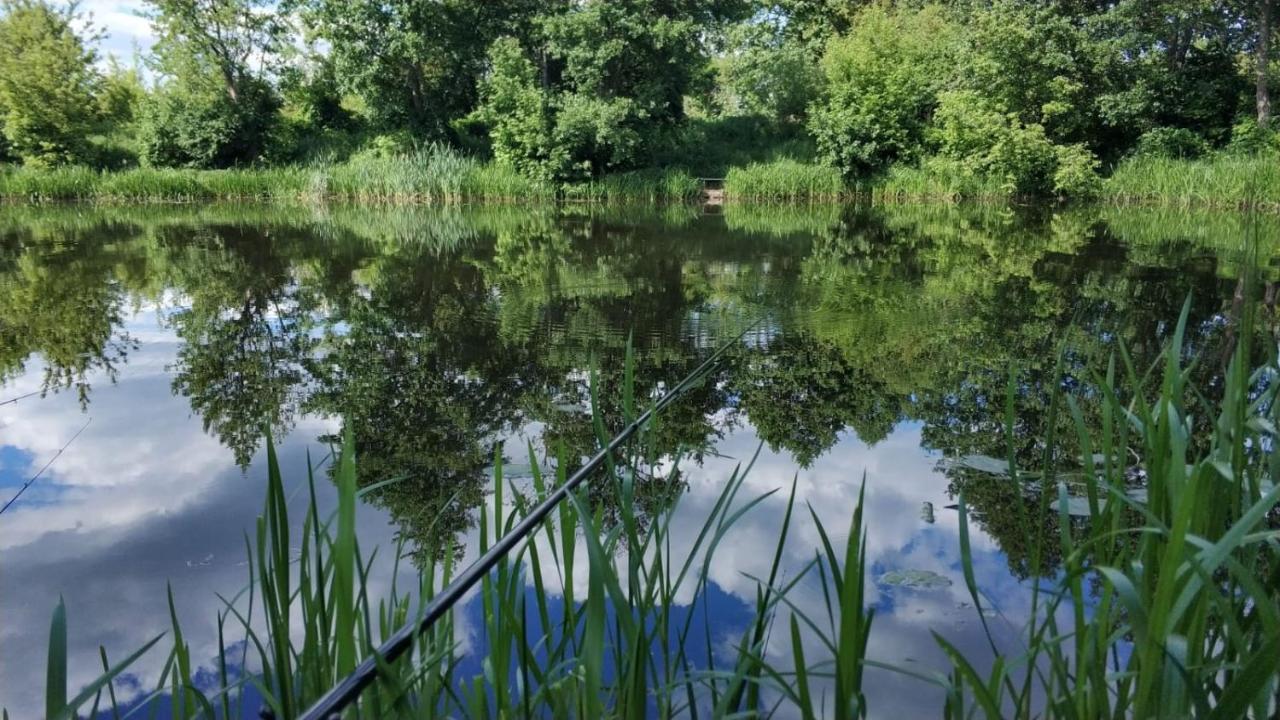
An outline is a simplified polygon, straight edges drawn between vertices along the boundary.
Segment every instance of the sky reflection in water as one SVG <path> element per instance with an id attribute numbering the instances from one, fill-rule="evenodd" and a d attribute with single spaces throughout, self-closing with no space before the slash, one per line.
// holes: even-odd
<path id="1" fill-rule="evenodd" d="M 524 464 L 527 440 L 543 458 L 559 443 L 584 456 L 591 447 L 584 372 L 596 364 L 606 384 L 618 382 L 627 335 L 636 338 L 639 389 L 647 393 L 683 375 L 733 330 L 758 317 L 763 324 L 664 425 L 663 449 L 691 451 L 676 517 L 676 541 L 691 542 L 733 468 L 764 446 L 742 490 L 744 499 L 792 484 L 841 544 L 865 476 L 872 602 L 878 610 L 869 656 L 917 670 L 943 666 L 931 630 L 985 659 L 987 642 L 961 576 L 954 492 L 966 486 L 978 520 L 972 545 L 978 584 L 1000 612 L 990 619 L 998 644 L 1013 649 L 1026 614 L 1025 545 L 1008 527 L 1013 498 L 995 481 L 940 466 L 940 459 L 968 453 L 1003 454 L 1003 391 L 1010 362 L 1019 369 L 1019 453 L 1031 453 L 1043 419 L 1046 374 L 1059 339 L 1071 333 L 1069 369 L 1083 379 L 1122 338 L 1139 355 L 1153 351 L 1189 291 L 1201 345 L 1210 346 L 1242 260 L 1245 219 L 1086 211 L 1026 217 L 988 209 L 908 208 L 729 209 L 724 217 L 699 217 L 696 211 L 468 211 L 224 208 L 193 210 L 12 209 L 0 222 L 0 400 L 38 394 L 0 407 L 0 490 L 6 499 L 88 421 L 86 429 L 0 521 L 0 697 L 16 719 L 40 714 L 49 614 L 61 594 L 69 611 L 73 686 L 97 675 L 97 646 L 118 659 L 169 627 L 164 585 L 171 582 L 194 659 L 213 660 L 219 592 L 232 595 L 245 585 L 244 536 L 262 504 L 261 422 L 273 425 L 288 480 L 302 481 L 307 451 L 318 461 L 346 413 L 354 416 L 364 483 L 405 473 L 414 479 L 375 496 L 359 515 L 364 544 L 391 547 L 402 533 L 422 552 L 475 553 L 474 506 L 486 496 L 493 441 L 504 438 L 510 461 Z M 784 490 L 745 516 L 716 554 L 711 573 L 716 637 L 724 649 L 741 638 L 759 577 L 767 576 L 786 499 Z M 873 715 L 936 715 L 941 697 L 914 679 L 877 670 L 868 684 Z M 820 543 L 807 513 L 799 513 L 785 549 L 782 577 L 795 577 Z M 119 691 L 136 696 L 154 682 L 165 658 L 155 651 L 135 664 Z M 930 573 L 936 587 L 913 589 L 874 581 L 897 569 Z M 478 648 L 479 608 L 469 606 L 458 622 L 462 648 Z M 822 600 L 814 577 L 797 587 L 792 600 L 817 617 Z M 372 588 L 387 588 L 388 568 L 379 567 Z"/>

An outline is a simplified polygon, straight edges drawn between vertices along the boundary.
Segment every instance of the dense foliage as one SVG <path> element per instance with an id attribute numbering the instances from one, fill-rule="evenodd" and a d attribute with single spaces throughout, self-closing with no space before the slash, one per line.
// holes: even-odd
<path id="1" fill-rule="evenodd" d="M 542 186 L 562 186 L 641 168 L 679 166 L 694 175 L 721 177 L 760 162 L 810 175 L 802 166 L 826 165 L 852 185 L 920 172 L 953 191 L 1080 197 L 1099 193 L 1100 179 L 1131 158 L 1193 160 L 1210 156 L 1272 154 L 1280 148 L 1271 125 L 1272 0 L 1086 3 L 1079 0 L 903 3 L 838 0 L 636 0 L 567 2 L 444 0 L 428 3 L 319 0 L 148 0 L 159 43 L 145 60 L 149 70 L 102 67 L 94 50 L 97 34 L 74 10 L 45 0 L 4 0 L 0 13 L 0 161 L 36 166 L 75 165 L 215 168 L 406 156 L 428 144 L 452 145 L 458 152 L 494 162 Z"/>

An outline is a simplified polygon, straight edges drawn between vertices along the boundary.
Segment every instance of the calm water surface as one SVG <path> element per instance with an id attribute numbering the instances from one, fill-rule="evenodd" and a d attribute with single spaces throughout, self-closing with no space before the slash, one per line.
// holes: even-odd
<path id="1" fill-rule="evenodd" d="M 1012 653 L 1028 608 L 1027 550 L 1009 509 L 1021 499 L 997 479 L 947 461 L 976 454 L 1005 456 L 1004 399 L 1010 368 L 1015 372 L 1016 453 L 1029 459 L 1037 453 L 1055 354 L 1064 345 L 1068 382 L 1085 382 L 1123 341 L 1140 361 L 1153 355 L 1189 293 L 1194 334 L 1206 348 L 1224 334 L 1238 275 L 1249 266 L 1274 275 L 1273 256 L 1245 239 L 1275 240 L 1270 223 L 1235 215 L 1172 215 L 1139 210 L 1024 212 L 979 208 L 731 208 L 715 216 L 691 208 L 633 211 L 576 208 L 436 210 L 241 207 L 115 208 L 6 206 L 0 217 L 0 502 L 52 462 L 0 519 L 0 700 L 16 720 L 41 714 L 49 615 L 61 595 L 69 608 L 73 686 L 96 676 L 98 646 L 119 659 L 169 626 L 165 587 L 171 583 L 194 658 L 212 672 L 220 594 L 235 594 L 246 582 L 244 536 L 261 508 L 264 480 L 262 430 L 268 424 L 279 442 L 286 478 L 300 488 L 308 458 L 320 467 L 345 417 L 355 433 L 363 482 L 408 478 L 372 495 L 359 518 L 366 542 L 390 548 L 403 537 L 415 553 L 475 555 L 475 508 L 491 489 L 493 446 L 503 441 L 510 475 L 528 467 L 527 442 L 543 463 L 562 445 L 570 458 L 590 454 L 594 439 L 587 409 L 587 378 L 595 367 L 607 389 L 619 385 L 627 337 L 634 339 L 642 395 L 675 381 L 741 328 L 758 321 L 706 383 L 664 418 L 662 452 L 685 455 L 676 526 L 690 543 L 734 467 L 762 449 L 743 491 L 746 497 L 791 485 L 842 541 L 859 488 L 865 482 L 875 624 L 869 656 L 921 671 L 944 666 L 931 629 L 985 661 L 991 655 L 960 573 L 955 502 L 962 487 L 975 515 L 974 559 L 977 581 L 992 604 L 995 640 Z M 758 577 L 767 576 L 785 504 L 784 491 L 747 514 L 714 558 L 714 634 L 726 648 L 744 632 Z M 934 716 L 941 706 L 937 693 L 904 676 L 877 670 L 869 684 L 872 715 Z M 798 521 L 784 553 L 783 572 L 792 577 L 810 561 L 819 539 L 810 521 Z M 155 683 L 165 657 L 153 651 L 117 687 L 133 698 Z M 823 601 L 816 582 L 800 584 L 792 600 L 818 614 Z M 481 647 L 474 607 L 459 622 L 463 650 Z M 655 509 L 672 493 L 653 491 Z M 620 412 L 605 391 L 606 412 Z"/>

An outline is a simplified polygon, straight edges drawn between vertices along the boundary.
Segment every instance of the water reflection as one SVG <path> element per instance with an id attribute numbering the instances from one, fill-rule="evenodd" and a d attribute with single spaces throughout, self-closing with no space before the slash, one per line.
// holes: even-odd
<path id="1" fill-rule="evenodd" d="M 41 666 L 18 658 L 43 658 L 48 609 L 65 593 L 72 615 L 76 678 L 92 676 L 98 643 L 119 657 L 165 626 L 163 583 L 171 579 L 192 623 L 193 655 L 211 659 L 215 591 L 234 592 L 243 581 L 242 534 L 259 507 L 262 471 L 256 463 L 264 428 L 283 439 L 288 475 L 299 478 L 308 446 L 321 454 L 345 417 L 354 428 L 363 482 L 404 478 L 373 493 L 363 524 L 372 542 L 399 533 L 419 555 L 466 554 L 475 543 L 473 512 L 488 491 L 495 443 L 521 464 L 529 442 L 541 464 L 562 452 L 572 464 L 594 447 L 588 378 L 598 375 L 606 425 L 619 425 L 623 356 L 629 337 L 636 350 L 638 395 L 655 395 L 749 322 L 759 321 L 714 375 L 664 418 L 650 460 L 687 457 L 680 486 L 647 485 L 640 497 L 652 512 L 679 495 L 692 534 L 734 465 L 765 445 L 748 488 L 762 493 L 798 481 L 798 494 L 833 528 L 843 528 L 865 472 L 874 571 L 925 570 L 954 584 L 918 590 L 878 585 L 874 658 L 926 666 L 942 661 L 927 631 L 938 629 L 963 646 L 986 647 L 958 577 L 953 501 L 963 487 L 984 533 L 975 539 L 980 584 L 1007 614 L 1000 631 L 1012 643 L 1028 570 L 1027 541 L 1010 507 L 1030 501 L 992 476 L 938 460 L 966 455 L 1004 456 L 1010 444 L 1003 398 L 1013 385 L 1013 455 L 1031 466 L 1043 451 L 1055 358 L 1060 352 L 1071 383 L 1095 383 L 1121 341 L 1141 368 L 1154 355 L 1189 293 L 1193 347 L 1210 350 L 1231 333 L 1237 274 L 1246 268 L 1274 278 L 1275 221 L 1232 215 L 1166 215 L 1142 210 L 1021 213 L 987 208 L 729 208 L 723 216 L 703 217 L 690 207 L 642 210 L 480 208 L 462 211 L 264 207 L 91 209 L 14 207 L 0 217 L 0 400 L 34 394 L 0 407 L 0 489 L 8 496 L 90 416 L 90 428 L 1 521 L 0 696 L 18 718 L 36 713 Z M 724 600 L 724 642 L 738 638 L 731 603 L 754 601 L 754 576 L 767 574 L 782 509 L 776 497 L 748 516 L 716 561 L 713 578 Z M 898 675 L 878 680 L 872 708 L 936 711 L 937 701 Z M 794 574 L 810 560 L 817 535 L 802 522 L 783 567 Z M 1068 416 L 1058 416 L 1062 457 L 1077 453 Z M 138 667 L 135 690 L 157 673 L 162 658 Z M 1208 388 L 1221 367 L 1207 361 L 1198 367 Z M 1080 412 L 1087 423 L 1101 422 L 1084 394 Z"/>

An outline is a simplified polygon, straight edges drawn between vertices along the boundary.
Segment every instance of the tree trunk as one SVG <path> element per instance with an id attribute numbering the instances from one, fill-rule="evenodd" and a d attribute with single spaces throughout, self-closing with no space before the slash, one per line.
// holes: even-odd
<path id="1" fill-rule="evenodd" d="M 1274 0 L 1259 0 L 1258 37 L 1255 50 L 1256 96 L 1257 119 L 1259 124 L 1264 127 L 1269 127 L 1271 119 L 1271 104 L 1268 83 L 1268 76 L 1271 24 L 1271 4 Z"/>
<path id="2" fill-rule="evenodd" d="M 239 96 L 235 73 L 230 67 L 223 65 L 222 72 L 227 93 L 232 104 L 239 104 Z"/>

